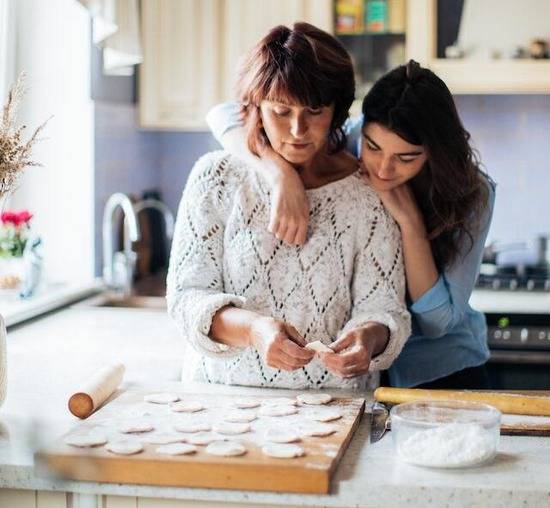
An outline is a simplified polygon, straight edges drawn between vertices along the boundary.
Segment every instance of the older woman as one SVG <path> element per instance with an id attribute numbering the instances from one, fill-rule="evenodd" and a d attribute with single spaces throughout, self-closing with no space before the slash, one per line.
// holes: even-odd
<path id="1" fill-rule="evenodd" d="M 388 368 L 400 351 L 410 331 L 410 318 L 404 302 L 405 287 L 401 243 L 398 228 L 373 190 L 363 184 L 353 160 L 328 158 L 324 154 L 341 151 L 347 141 L 342 128 L 355 91 L 351 59 L 338 41 L 325 32 L 302 22 L 291 28 L 276 26 L 251 52 L 241 68 L 239 96 L 250 150 L 255 153 L 267 144 L 297 169 L 311 205 L 308 242 L 302 246 L 288 246 L 267 232 L 270 197 L 265 181 L 241 159 L 223 152 L 208 153 L 193 167 L 180 206 L 169 268 L 167 300 L 170 314 L 187 340 L 196 352 L 186 360 L 183 377 L 218 383 L 292 388 L 365 387 L 372 372 Z M 306 345 L 319 340 L 335 351 L 317 356 Z M 357 221 L 357 210 L 361 209 L 368 220 Z"/>

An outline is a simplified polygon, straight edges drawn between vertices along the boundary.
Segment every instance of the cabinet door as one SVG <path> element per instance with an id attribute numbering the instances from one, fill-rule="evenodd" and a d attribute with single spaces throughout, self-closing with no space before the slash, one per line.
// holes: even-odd
<path id="1" fill-rule="evenodd" d="M 210 107 L 220 101 L 220 71 L 221 67 L 220 48 L 222 0 L 142 0 L 142 21 L 144 61 L 140 74 L 140 113 L 141 125 L 148 128 L 197 129 L 205 129 L 204 117 Z"/>
<path id="2" fill-rule="evenodd" d="M 223 35 L 225 43 L 223 49 L 223 72 L 222 93 L 224 100 L 230 100 L 234 98 L 234 89 L 236 77 L 236 70 L 241 56 L 250 49 L 272 28 L 281 24 L 291 27 L 294 22 L 303 21 L 310 23 L 330 33 L 333 33 L 333 0 L 225 0 L 224 7 Z"/>

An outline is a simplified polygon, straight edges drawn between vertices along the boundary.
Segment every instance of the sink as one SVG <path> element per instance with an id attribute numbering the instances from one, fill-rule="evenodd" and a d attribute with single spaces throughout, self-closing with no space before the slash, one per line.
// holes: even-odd
<path id="1" fill-rule="evenodd" d="M 167 308 L 165 297 L 157 296 L 140 296 L 134 295 L 126 297 L 108 293 L 104 293 L 82 302 L 83 305 L 95 307 L 129 308 L 163 311 L 165 312 Z"/>

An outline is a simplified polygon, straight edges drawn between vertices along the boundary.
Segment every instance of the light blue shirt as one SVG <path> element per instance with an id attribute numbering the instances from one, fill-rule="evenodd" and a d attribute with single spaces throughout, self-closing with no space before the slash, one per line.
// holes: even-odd
<path id="1" fill-rule="evenodd" d="M 400 354 L 388 371 L 392 386 L 401 387 L 410 387 L 444 377 L 463 369 L 482 365 L 489 359 L 486 319 L 482 313 L 471 308 L 468 303 L 479 271 L 483 249 L 487 236 L 493 212 L 495 193 L 493 184 L 488 182 L 490 193 L 489 201 L 478 234 L 473 237 L 473 246 L 467 239 L 453 267 L 441 273 L 435 285 L 408 307 L 412 317 L 412 333 Z M 207 115 L 207 121 L 218 142 L 226 132 L 241 125 L 237 103 L 224 103 L 213 108 Z M 356 155 L 360 154 L 362 117 L 347 120 L 344 129 L 348 137 L 348 150 Z"/>

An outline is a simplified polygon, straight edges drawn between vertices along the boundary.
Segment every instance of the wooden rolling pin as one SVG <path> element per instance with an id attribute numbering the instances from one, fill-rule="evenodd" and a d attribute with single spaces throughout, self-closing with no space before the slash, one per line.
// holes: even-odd
<path id="1" fill-rule="evenodd" d="M 99 370 L 86 381 L 81 388 L 69 398 L 68 405 L 70 412 L 79 418 L 84 419 L 91 415 L 117 388 L 121 383 L 125 369 L 124 365 L 120 363 L 107 366 Z"/>
<path id="2" fill-rule="evenodd" d="M 444 390 L 412 389 L 381 387 L 374 391 L 374 397 L 376 401 L 394 404 L 424 400 L 448 400 L 485 403 L 495 407 L 505 414 L 511 414 L 541 416 L 550 416 L 550 396 L 516 394 L 501 392 L 488 392 Z"/>

